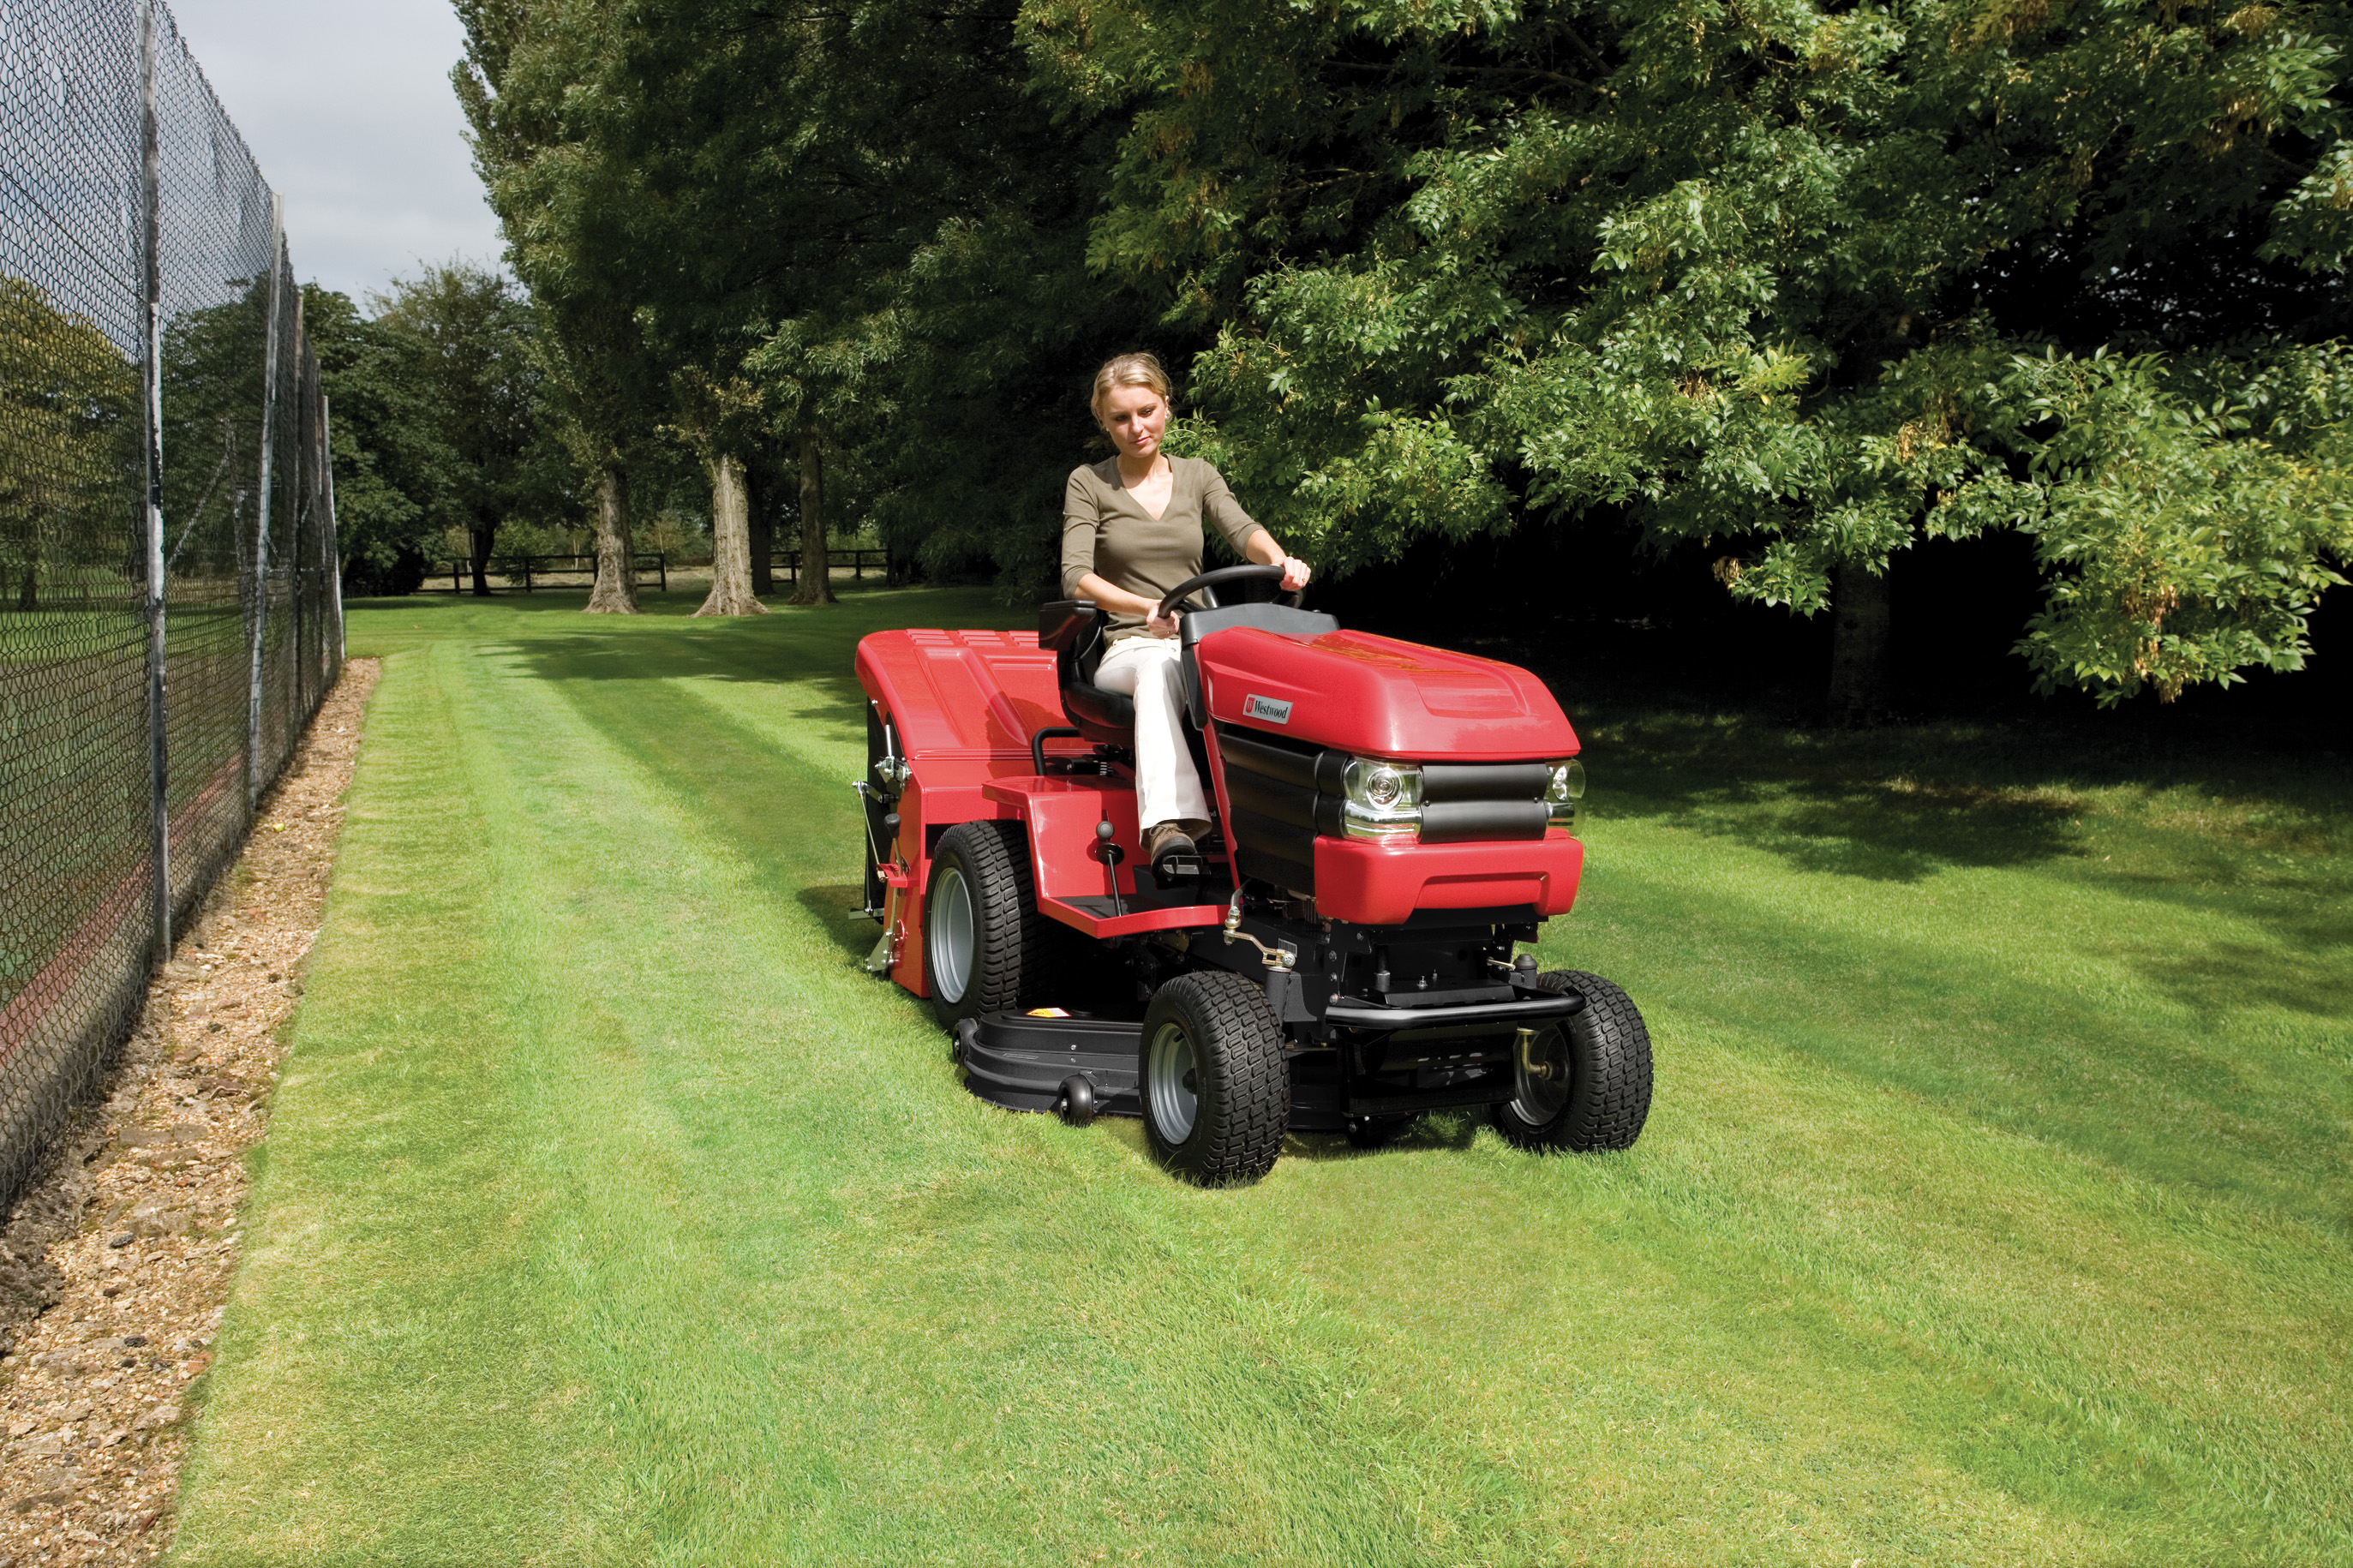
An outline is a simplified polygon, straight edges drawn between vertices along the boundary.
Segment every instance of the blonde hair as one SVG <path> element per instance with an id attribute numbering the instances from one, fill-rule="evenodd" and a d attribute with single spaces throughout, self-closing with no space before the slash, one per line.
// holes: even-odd
<path id="1" fill-rule="evenodd" d="M 1099 425 L 1104 424 L 1104 405 L 1110 394 L 1116 386 L 1148 386 L 1166 403 L 1172 398 L 1172 386 L 1166 372 L 1155 355 L 1145 351 L 1118 354 L 1106 361 L 1095 374 L 1090 405 Z"/>

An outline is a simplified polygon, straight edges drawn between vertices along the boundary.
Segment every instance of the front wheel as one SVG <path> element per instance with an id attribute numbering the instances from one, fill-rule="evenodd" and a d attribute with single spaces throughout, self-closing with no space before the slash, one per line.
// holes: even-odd
<path id="1" fill-rule="evenodd" d="M 1184 1180 L 1204 1186 L 1245 1184 L 1265 1175 L 1278 1158 L 1290 1114 L 1290 1084 L 1281 1030 L 1261 987 L 1233 973 L 1197 972 L 1177 976 L 1160 987 L 1152 999 L 1143 1027 L 1140 1097 L 1148 1144 L 1156 1163 Z"/>
<path id="2" fill-rule="evenodd" d="M 1539 976 L 1537 985 L 1557 993 L 1574 991 L 1586 999 L 1584 1010 L 1534 1035 L 1514 1068 L 1519 1079 L 1517 1097 L 1493 1108 L 1493 1123 L 1516 1147 L 1539 1152 L 1594 1152 L 1628 1149 L 1636 1142 L 1647 1119 L 1652 1087 L 1651 1052 L 1646 1027 L 1633 1003 L 1620 988 L 1602 977 L 1580 972 L 1556 971 Z"/>

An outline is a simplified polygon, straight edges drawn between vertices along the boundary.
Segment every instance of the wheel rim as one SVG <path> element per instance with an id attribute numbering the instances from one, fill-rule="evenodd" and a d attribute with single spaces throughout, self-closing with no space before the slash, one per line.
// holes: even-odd
<path id="1" fill-rule="evenodd" d="M 1155 1127 L 1171 1146 L 1180 1144 L 1188 1140 L 1198 1115 L 1198 1067 L 1193 1045 L 1180 1025 L 1169 1022 L 1162 1026 L 1152 1040 L 1146 1068 L 1146 1089 Z"/>
<path id="2" fill-rule="evenodd" d="M 1527 1048 L 1527 1058 L 1538 1067 L 1549 1068 L 1547 1076 L 1536 1077 L 1514 1063 L 1517 1095 L 1512 1108 L 1525 1122 L 1539 1126 L 1550 1123 L 1568 1106 L 1572 1089 L 1572 1060 L 1567 1031 L 1556 1024 L 1538 1034 Z"/>
<path id="3" fill-rule="evenodd" d="M 937 995 L 953 1005 L 965 998 L 972 973 L 976 922 L 969 885 L 958 868 L 952 864 L 941 867 L 925 915 L 925 938 L 931 979 Z"/>

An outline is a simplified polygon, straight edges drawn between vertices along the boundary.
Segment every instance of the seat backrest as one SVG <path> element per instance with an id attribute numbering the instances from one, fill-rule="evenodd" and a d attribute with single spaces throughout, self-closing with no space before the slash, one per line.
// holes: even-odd
<path id="1" fill-rule="evenodd" d="M 1103 636 L 1108 618 L 1092 600 L 1055 601 L 1040 606 L 1039 641 L 1040 648 L 1050 648 L 1057 653 L 1058 684 L 1065 688 L 1074 685 L 1092 685 L 1103 651 Z"/>
<path id="2" fill-rule="evenodd" d="M 1057 654 L 1057 679 L 1065 717 L 1084 737 L 1098 743 L 1123 747 L 1133 744 L 1133 701 L 1128 696 L 1097 688 L 1093 681 L 1105 648 L 1108 618 L 1092 600 L 1054 601 L 1040 607 L 1039 645 Z"/>

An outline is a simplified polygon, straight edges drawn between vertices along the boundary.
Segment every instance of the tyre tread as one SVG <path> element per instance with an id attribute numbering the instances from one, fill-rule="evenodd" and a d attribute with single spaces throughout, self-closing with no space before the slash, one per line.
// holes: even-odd
<path id="1" fill-rule="evenodd" d="M 1172 978 L 1155 999 L 1185 1013 L 1196 1030 L 1195 1051 L 1201 1079 L 1196 1131 L 1185 1147 L 1167 1148 L 1147 1112 L 1148 1141 L 1161 1164 L 1206 1187 L 1244 1184 L 1262 1178 L 1278 1160 L 1290 1119 L 1289 1067 L 1282 1055 L 1281 1030 L 1266 1003 L 1263 988 L 1229 972 L 1198 971 Z M 1147 1022 L 1146 1039 L 1155 1031 Z"/>
<path id="2" fill-rule="evenodd" d="M 1508 1101 L 1493 1107 L 1493 1122 L 1508 1142 L 1527 1150 L 1588 1152 L 1625 1150 L 1634 1144 L 1646 1122 L 1653 1090 L 1652 1056 L 1647 1027 L 1633 1002 L 1620 987 L 1602 976 L 1577 971 L 1549 971 L 1538 976 L 1537 985 L 1556 993 L 1573 991 L 1586 998 L 1584 1019 L 1593 1050 L 1589 1071 L 1580 1075 L 1568 1105 L 1550 1122 L 1540 1126 L 1525 1121 Z"/>
<path id="3" fill-rule="evenodd" d="M 952 1029 L 955 1017 L 992 1011 L 1015 1010 L 1034 1004 L 1045 979 L 1046 918 L 1038 909 L 1025 832 L 1018 823 L 980 818 L 956 825 L 944 837 L 934 862 L 954 853 L 965 864 L 976 910 L 976 973 L 965 1005 L 953 1009 L 934 995 L 934 1007 Z"/>

